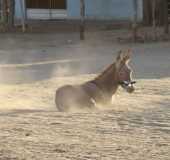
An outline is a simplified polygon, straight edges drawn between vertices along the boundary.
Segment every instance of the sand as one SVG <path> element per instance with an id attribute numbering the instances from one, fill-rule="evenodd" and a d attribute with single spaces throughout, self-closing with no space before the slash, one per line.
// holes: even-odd
<path id="1" fill-rule="evenodd" d="M 151 80 L 137 79 L 138 83 L 136 87 L 136 92 L 130 95 L 121 88 L 113 98 L 113 106 L 104 106 L 98 111 L 90 113 L 58 113 L 54 104 L 54 97 L 55 89 L 61 85 L 68 83 L 70 84 L 81 83 L 94 77 L 94 75 L 83 75 L 75 77 L 55 78 L 31 84 L 13 85 L 0 85 L 0 103 L 1 109 L 0 120 L 0 159 L 19 159 L 71 159 L 75 160 L 90 159 L 104 160 L 121 159 L 144 159 L 153 160 L 157 159 L 168 160 L 170 155 L 170 87 L 170 78 L 155 79 Z"/>
<path id="2" fill-rule="evenodd" d="M 64 34 L 60 33 L 54 34 L 26 34 L 2 35 L 0 39 L 1 46 L 0 51 L 0 74 L 1 72 L 0 84 L 0 160 L 100 160 L 169 160 L 170 154 L 170 65 L 170 51 L 169 42 L 165 43 L 135 44 L 118 44 L 112 42 L 113 33 L 105 31 L 101 33 L 91 33 L 87 34 L 88 41 L 82 42 L 78 42 L 78 34 Z M 132 94 L 128 94 L 121 87 L 113 98 L 113 104 L 110 106 L 101 106 L 98 111 L 88 112 L 61 113 L 57 111 L 54 102 L 54 95 L 57 88 L 65 84 L 75 84 L 82 83 L 95 77 L 103 68 L 112 63 L 119 48 L 133 47 L 135 53 L 132 59 L 132 65 L 135 71 L 136 91 Z M 64 60 L 64 64 L 62 62 L 58 64 L 58 60 Z M 73 61 L 68 63 L 67 59 Z"/>

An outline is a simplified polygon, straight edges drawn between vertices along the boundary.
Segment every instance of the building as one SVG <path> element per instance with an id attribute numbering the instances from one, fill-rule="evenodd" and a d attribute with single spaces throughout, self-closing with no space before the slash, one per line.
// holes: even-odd
<path id="1" fill-rule="evenodd" d="M 49 19 L 47 20 L 54 19 L 79 19 L 80 17 L 80 0 L 15 0 L 15 18 L 18 19 L 22 19 L 23 16 L 27 18 L 28 19 Z M 98 20 L 133 20 L 134 15 L 134 11 L 133 0 L 85 0 L 85 15 L 87 19 Z M 143 0 L 138 0 L 138 20 L 142 20 L 143 16 Z"/>

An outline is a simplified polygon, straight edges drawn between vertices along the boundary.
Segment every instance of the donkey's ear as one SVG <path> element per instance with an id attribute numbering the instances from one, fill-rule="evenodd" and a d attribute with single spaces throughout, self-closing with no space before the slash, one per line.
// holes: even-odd
<path id="1" fill-rule="evenodd" d="M 125 61 L 131 60 L 130 59 L 132 55 L 132 49 L 128 49 L 125 53 L 124 57 Z"/>
<path id="2" fill-rule="evenodd" d="M 125 50 L 127 51 L 120 50 L 116 60 L 116 65 L 117 69 L 121 64 L 123 64 L 127 63 L 130 59 L 132 54 L 132 50 L 131 49 Z"/>
<path id="3" fill-rule="evenodd" d="M 119 68 L 121 63 L 123 59 L 123 51 L 121 49 L 118 53 L 118 55 L 116 59 L 116 63 L 115 61 L 116 64 L 116 68 Z"/>

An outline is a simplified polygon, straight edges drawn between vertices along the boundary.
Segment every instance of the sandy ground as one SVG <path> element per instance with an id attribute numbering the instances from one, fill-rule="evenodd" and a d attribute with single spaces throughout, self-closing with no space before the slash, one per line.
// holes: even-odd
<path id="1" fill-rule="evenodd" d="M 59 33 L 51 34 L 2 34 L 0 40 L 0 61 L 1 63 L 0 68 L 1 74 L 0 83 L 0 160 L 37 160 L 41 159 L 58 160 L 121 160 L 169 160 L 170 154 L 170 54 L 169 42 L 165 43 L 135 44 L 118 44 L 113 41 L 112 37 L 117 35 L 113 32 L 109 31 L 101 31 L 97 33 L 91 32 L 87 33 L 87 40 L 84 42 L 79 42 L 77 33 L 69 33 L 65 34 Z M 132 62 L 137 82 L 136 87 L 136 92 L 130 95 L 121 89 L 117 93 L 113 98 L 113 106 L 102 106 L 99 111 L 88 113 L 58 113 L 54 104 L 54 95 L 56 88 L 65 84 L 73 84 L 82 83 L 92 78 L 106 66 L 110 64 L 114 59 L 118 49 L 130 47 L 134 50 Z"/>

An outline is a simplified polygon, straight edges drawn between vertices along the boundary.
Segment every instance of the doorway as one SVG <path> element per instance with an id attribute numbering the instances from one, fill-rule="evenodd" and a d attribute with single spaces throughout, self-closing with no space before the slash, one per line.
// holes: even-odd
<path id="1" fill-rule="evenodd" d="M 67 15 L 67 5 L 66 1 L 68 0 L 26 0 L 27 16 L 28 19 L 52 19 L 65 18 Z"/>

